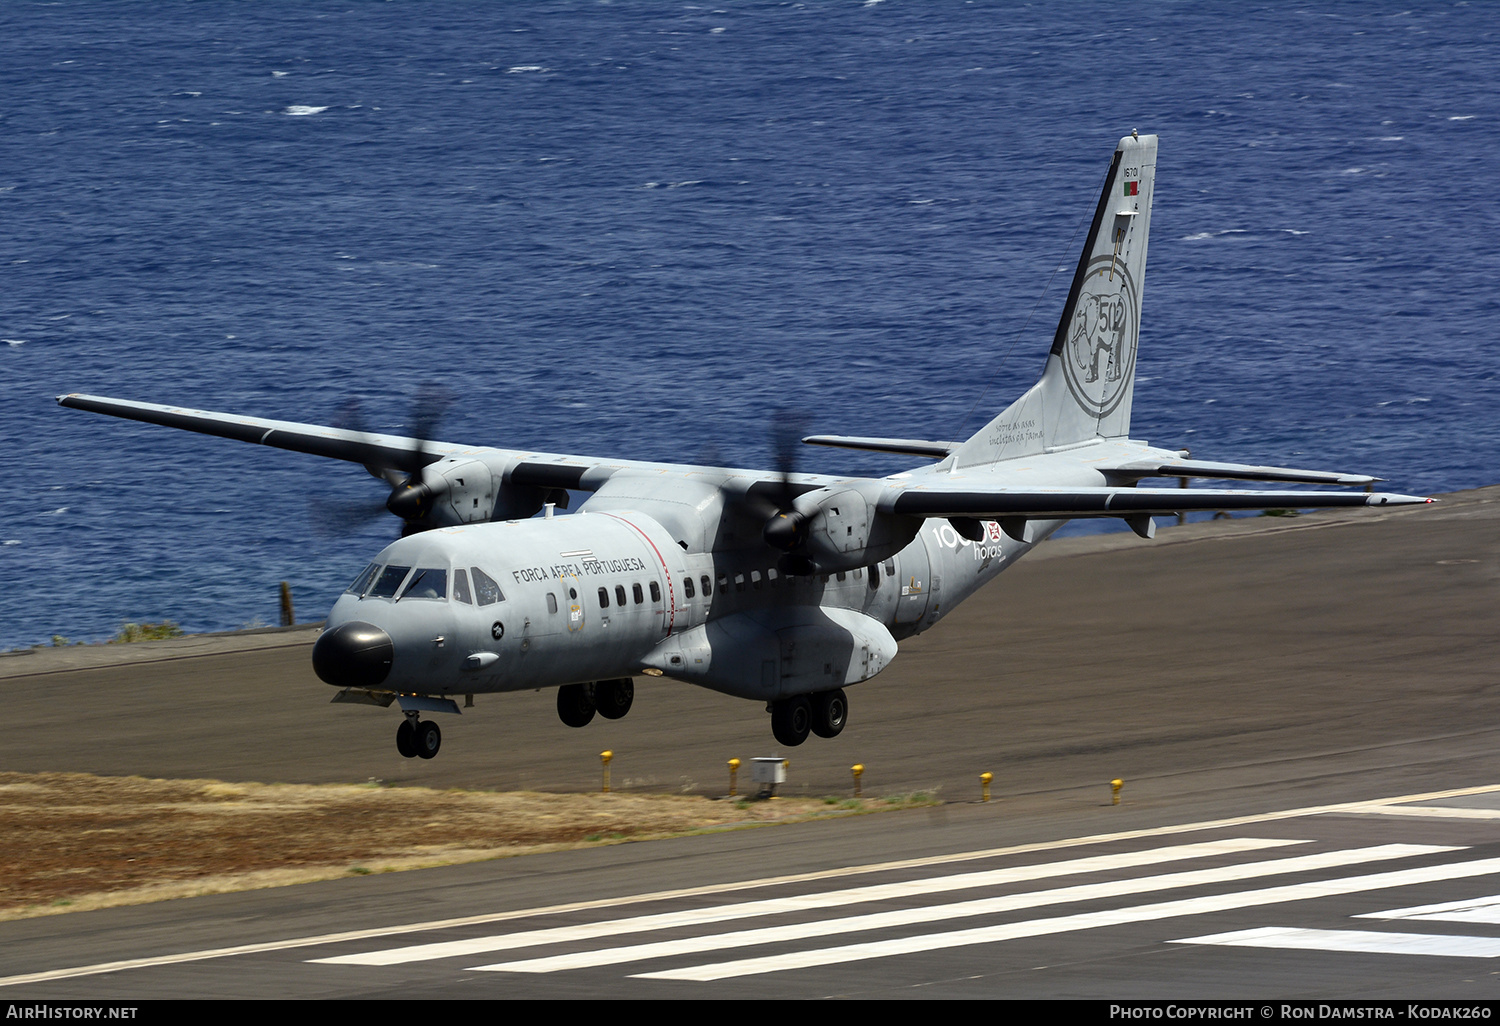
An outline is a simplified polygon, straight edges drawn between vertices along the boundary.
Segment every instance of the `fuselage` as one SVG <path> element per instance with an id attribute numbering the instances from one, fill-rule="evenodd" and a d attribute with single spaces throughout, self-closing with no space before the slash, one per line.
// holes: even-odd
<path id="1" fill-rule="evenodd" d="M 405 537 L 384 549 L 329 612 L 328 628 L 354 622 L 372 625 L 391 639 L 390 668 L 377 688 L 407 694 L 450 695 L 522 690 L 655 673 L 748 698 L 767 700 L 860 682 L 887 666 L 897 641 L 925 630 L 1056 529 L 1063 521 L 1032 521 L 1021 539 L 1009 536 L 993 521 L 982 521 L 983 538 L 972 542 L 942 518 L 924 521 L 914 540 L 893 556 L 845 571 L 794 576 L 777 571 L 779 552 L 758 540 L 736 546 L 712 546 L 723 533 L 710 508 L 686 528 L 682 517 L 654 515 L 603 494 L 574 514 L 449 527 Z M 1045 467 L 1015 468 L 1023 478 L 1040 471 L 1053 483 L 1097 484 L 1100 475 L 1072 452 Z M 901 477 L 942 473 L 930 466 Z"/>

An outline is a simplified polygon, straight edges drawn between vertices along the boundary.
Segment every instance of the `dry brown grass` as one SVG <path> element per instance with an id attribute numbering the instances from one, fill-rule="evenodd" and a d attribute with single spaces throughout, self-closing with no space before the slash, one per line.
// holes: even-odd
<path id="1" fill-rule="evenodd" d="M 807 798 L 749 801 L 631 793 L 592 794 L 492 793 L 369 786 L 320 786 L 94 776 L 76 773 L 0 774 L 0 920 L 59 912 L 487 859 L 547 850 L 904 807 L 925 797 L 852 801 Z"/>

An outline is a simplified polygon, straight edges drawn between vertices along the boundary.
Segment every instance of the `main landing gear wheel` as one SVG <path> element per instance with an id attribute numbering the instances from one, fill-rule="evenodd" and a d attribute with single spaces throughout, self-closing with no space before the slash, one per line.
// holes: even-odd
<path id="1" fill-rule="evenodd" d="M 773 734 L 778 742 L 788 747 L 794 747 L 803 743 L 806 739 L 812 724 L 812 707 L 807 696 L 799 696 L 772 702 L 772 728 Z"/>
<path id="2" fill-rule="evenodd" d="M 848 701 L 843 689 L 836 689 L 831 691 L 821 692 L 811 696 L 811 706 L 812 710 L 811 729 L 813 733 L 822 738 L 832 738 L 838 736 L 846 724 L 848 713 Z"/>
<path id="3" fill-rule="evenodd" d="M 596 710 L 595 695 L 595 686 L 591 683 L 563 685 L 558 689 L 557 706 L 559 717 L 565 725 L 577 728 L 585 727 L 593 718 Z"/>
<path id="4" fill-rule="evenodd" d="M 600 715 L 609 719 L 619 719 L 625 716 L 631 708 L 633 700 L 633 679 L 623 678 L 598 682 L 595 686 L 594 697 L 597 710 Z"/>
<path id="5" fill-rule="evenodd" d="M 398 728 L 396 739 L 396 743 L 399 754 L 407 758 L 417 757 L 418 752 L 415 734 L 411 721 L 404 719 Z"/>
<path id="6" fill-rule="evenodd" d="M 434 721 L 421 721 L 415 726 L 414 735 L 417 755 L 423 759 L 431 759 L 438 753 L 441 743 L 441 731 Z"/>

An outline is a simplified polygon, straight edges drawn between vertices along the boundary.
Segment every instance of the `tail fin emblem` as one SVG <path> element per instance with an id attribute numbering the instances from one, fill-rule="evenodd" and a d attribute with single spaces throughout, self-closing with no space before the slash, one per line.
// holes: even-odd
<path id="1" fill-rule="evenodd" d="M 1105 254 L 1091 262 L 1077 300 L 1068 333 L 1067 349 L 1063 361 L 1067 386 L 1080 407 L 1100 417 L 1113 411 L 1123 396 L 1125 383 L 1130 379 L 1135 356 L 1139 319 L 1138 291 L 1125 266 L 1117 262 L 1113 254 Z"/>

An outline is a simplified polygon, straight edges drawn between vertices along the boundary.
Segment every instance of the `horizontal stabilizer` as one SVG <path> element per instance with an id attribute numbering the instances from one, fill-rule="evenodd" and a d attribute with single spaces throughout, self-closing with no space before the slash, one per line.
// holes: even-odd
<path id="1" fill-rule="evenodd" d="M 803 443 L 860 450 L 908 455 L 934 459 L 943 459 L 962 443 L 954 442 L 831 435 L 816 435 L 803 438 Z"/>
<path id="2" fill-rule="evenodd" d="M 1103 465 L 1099 468 L 1107 473 L 1136 477 L 1188 477 L 1335 485 L 1366 485 L 1382 480 L 1372 476 L 1265 466 L 1247 465 L 1186 459 L 1177 459 L 1164 462 L 1160 460 L 1139 460 L 1112 467 Z"/>
<path id="3" fill-rule="evenodd" d="M 1288 491 L 1279 492 L 1206 489 L 1080 488 L 1034 489 L 935 488 L 923 487 L 886 492 L 879 503 L 882 512 L 925 517 L 941 517 L 1054 519 L 1167 515 L 1190 512 L 1241 511 L 1422 504 L 1434 501 L 1424 497 L 1384 493 Z"/>

